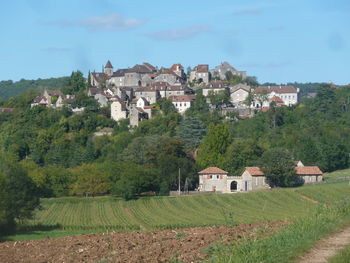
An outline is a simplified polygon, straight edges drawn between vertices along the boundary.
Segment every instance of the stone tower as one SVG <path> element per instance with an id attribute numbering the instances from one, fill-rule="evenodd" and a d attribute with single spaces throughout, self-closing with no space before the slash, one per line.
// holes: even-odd
<path id="1" fill-rule="evenodd" d="M 113 74 L 113 67 L 110 61 L 108 60 L 104 68 L 104 73 L 109 76 L 112 76 Z"/>

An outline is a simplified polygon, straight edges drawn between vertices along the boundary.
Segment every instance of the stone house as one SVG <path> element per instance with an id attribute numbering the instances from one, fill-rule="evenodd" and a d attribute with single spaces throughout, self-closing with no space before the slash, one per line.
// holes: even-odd
<path id="1" fill-rule="evenodd" d="M 232 104 L 233 104 L 236 106 L 242 106 L 246 105 L 244 103 L 250 93 L 250 86 L 249 86 L 245 84 L 238 84 L 230 88 L 230 95 Z"/>
<path id="2" fill-rule="evenodd" d="M 150 64 L 148 63 L 144 63 L 141 65 L 136 65 L 133 67 L 125 70 L 124 75 L 124 86 L 129 87 L 136 87 L 143 86 L 142 83 L 142 79 L 143 75 L 152 74 L 157 72 L 157 69 Z"/>
<path id="3" fill-rule="evenodd" d="M 181 95 L 177 96 L 173 96 L 169 97 L 175 107 L 179 113 L 183 114 L 188 109 L 192 106 L 195 100 L 195 95 Z"/>
<path id="4" fill-rule="evenodd" d="M 207 64 L 201 64 L 197 66 L 190 72 L 190 75 L 189 80 L 192 81 L 197 80 L 202 80 L 203 83 L 209 83 L 210 78 L 209 71 L 209 65 Z"/>
<path id="5" fill-rule="evenodd" d="M 192 92 L 192 90 L 188 87 L 185 85 L 171 85 L 167 82 L 164 82 L 159 81 L 152 83 L 152 87 L 159 91 L 159 94 L 161 98 L 168 98 L 172 96 L 176 96 L 180 95 L 191 94 Z"/>
<path id="6" fill-rule="evenodd" d="M 303 166 L 298 166 L 294 169 L 296 169 L 296 174 L 300 176 L 304 180 L 304 184 L 322 182 L 323 178 L 323 173 L 319 168 L 318 166 L 305 166 L 301 165 Z"/>
<path id="7" fill-rule="evenodd" d="M 114 72 L 110 79 L 108 81 L 108 85 L 114 86 L 118 87 L 125 86 L 125 75 L 126 69 L 119 69 L 115 72 Z"/>
<path id="8" fill-rule="evenodd" d="M 109 95 L 108 97 L 104 92 L 96 94 L 95 93 L 94 99 L 99 103 L 100 107 L 104 107 L 108 106 L 109 99 Z"/>
<path id="9" fill-rule="evenodd" d="M 130 125 L 131 127 L 138 126 L 139 122 L 152 117 L 152 106 L 150 106 L 148 101 L 143 97 L 141 97 L 141 98 L 133 100 L 130 105 L 130 118 L 129 116 L 130 121 Z"/>
<path id="10" fill-rule="evenodd" d="M 112 101 L 110 108 L 111 106 L 111 118 L 116 121 L 120 121 L 120 120 L 128 118 L 129 112 L 126 104 L 120 97 L 116 96 L 115 96 L 111 99 Z"/>
<path id="11" fill-rule="evenodd" d="M 75 95 L 65 95 L 63 94 L 59 96 L 56 102 L 56 108 L 62 108 L 64 106 L 70 106 L 71 103 L 74 102 L 75 98 Z"/>
<path id="12" fill-rule="evenodd" d="M 151 104 L 155 103 L 160 97 L 160 93 L 157 87 L 149 86 L 145 87 L 142 87 L 138 88 L 135 92 L 135 97 L 138 99 L 142 97 L 143 97 Z"/>
<path id="13" fill-rule="evenodd" d="M 43 93 L 43 98 L 44 96 L 47 100 L 50 107 L 51 105 L 51 104 L 55 103 L 59 96 L 64 96 L 62 92 L 58 90 L 51 90 L 45 89 Z"/>
<path id="14" fill-rule="evenodd" d="M 262 171 L 257 167 L 246 167 L 244 171 L 241 176 L 229 176 L 227 172 L 220 169 L 216 167 L 210 167 L 199 172 L 199 191 L 209 191 L 225 193 L 229 193 L 243 191 L 250 191 L 260 189 L 268 188 L 268 186 L 265 182 L 265 177 Z"/>
<path id="15" fill-rule="evenodd" d="M 93 87 L 88 89 L 87 95 L 93 97 L 99 103 L 100 107 L 104 107 L 108 106 L 108 103 L 110 100 L 114 95 L 111 95 L 111 93 L 113 94 L 114 93 L 111 89 L 107 89 L 107 91 L 97 87 Z M 110 92 L 106 92 L 109 90 L 110 90 Z"/>
<path id="16" fill-rule="evenodd" d="M 109 59 L 103 69 L 103 72 L 91 72 L 90 75 L 90 85 L 95 87 L 102 87 L 108 84 L 109 79 L 113 76 L 113 67 Z"/>
<path id="17" fill-rule="evenodd" d="M 229 176 L 228 172 L 224 171 L 219 168 L 215 167 L 210 167 L 199 172 L 199 191 L 208 191 L 215 192 L 228 193 L 244 191 L 252 191 L 257 190 L 266 189 L 270 188 L 267 183 L 266 178 L 263 172 L 259 167 L 246 167 L 241 175 L 242 176 Z M 323 179 L 323 174 L 321 170 L 316 166 L 304 166 L 300 161 L 295 168 L 296 174 L 300 176 L 304 181 L 305 184 L 321 182 Z"/>
<path id="18" fill-rule="evenodd" d="M 141 65 L 136 65 L 131 68 L 123 69 L 119 69 L 111 74 L 109 73 L 107 81 L 107 85 L 113 85 L 117 87 L 132 87 L 145 86 L 148 84 L 152 83 L 153 79 L 153 74 L 157 73 L 157 68 L 149 63 L 145 62 Z"/>
<path id="19" fill-rule="evenodd" d="M 212 75 L 213 78 L 216 77 L 222 80 L 226 80 L 226 74 L 229 70 L 234 76 L 239 76 L 243 78 L 243 79 L 246 78 L 246 71 L 238 71 L 232 66 L 227 62 L 223 62 L 210 71 Z"/>
<path id="20" fill-rule="evenodd" d="M 56 104 L 56 103 L 60 96 L 65 97 L 65 96 L 61 91 L 57 90 L 52 90 L 44 89 L 43 94 L 44 95 L 34 98 L 33 102 L 31 103 L 31 107 L 38 106 L 50 107 L 54 107 Z"/>
<path id="21" fill-rule="evenodd" d="M 184 83 L 185 81 L 185 79 L 170 69 L 162 69 L 157 75 L 154 79 L 155 82 L 166 82 L 170 84 L 171 85 L 180 85 Z"/>
<path id="22" fill-rule="evenodd" d="M 207 85 L 203 87 L 202 91 L 204 96 L 208 96 L 210 92 L 218 93 L 218 92 L 227 90 L 228 88 L 224 85 L 223 81 L 219 80 L 213 80 Z"/>
<path id="23" fill-rule="evenodd" d="M 176 74 L 182 78 L 183 79 L 185 79 L 186 76 L 184 71 L 184 67 L 180 64 L 179 63 L 177 64 L 173 64 L 171 68 L 169 69 L 171 70 Z"/>
<path id="24" fill-rule="evenodd" d="M 284 105 L 289 106 L 297 104 L 299 100 L 299 89 L 297 89 L 293 86 L 259 86 L 251 93 L 253 94 L 255 98 L 252 104 L 252 107 L 256 108 L 269 107 L 269 106 L 273 97 L 278 97 L 283 100 Z M 262 98 L 267 97 L 264 99 Z"/>
<path id="25" fill-rule="evenodd" d="M 43 96 L 39 96 L 35 98 L 34 98 L 31 104 L 31 107 L 38 106 L 48 107 L 50 104 L 48 102 L 47 98 Z"/>

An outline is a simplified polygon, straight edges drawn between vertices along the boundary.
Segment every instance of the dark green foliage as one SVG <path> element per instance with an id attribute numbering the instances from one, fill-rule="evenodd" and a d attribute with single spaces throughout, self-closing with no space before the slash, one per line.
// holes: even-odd
<path id="1" fill-rule="evenodd" d="M 198 152 L 197 162 L 200 167 L 204 168 L 210 166 L 215 166 L 222 167 L 224 163 L 224 159 L 225 159 L 224 155 L 227 149 L 227 148 L 231 141 L 231 136 L 227 125 L 223 124 L 219 124 L 215 125 L 210 123 L 208 131 L 208 134 L 202 141 L 199 147 Z"/>
<path id="2" fill-rule="evenodd" d="M 292 155 L 287 151 L 282 149 L 274 148 L 276 149 L 271 149 L 264 152 L 261 158 L 260 163 L 261 169 L 264 173 L 266 177 L 268 184 L 272 187 L 287 187 L 298 186 L 303 184 L 303 182 L 297 174 L 296 176 Z"/>
<path id="3" fill-rule="evenodd" d="M 181 115 L 177 113 L 172 113 L 166 116 L 160 115 L 153 118 L 147 121 L 144 121 L 138 124 L 140 125 L 136 128 L 135 133 L 137 136 L 150 135 L 150 134 L 155 135 L 165 135 L 174 136 L 175 134 L 177 125 L 180 123 L 181 119 Z"/>
<path id="4" fill-rule="evenodd" d="M 66 94 L 75 94 L 86 90 L 87 86 L 86 82 L 83 76 L 83 73 L 78 70 L 79 71 L 73 71 L 69 79 L 69 82 L 67 86 L 63 89 L 61 90 Z"/>
<path id="5" fill-rule="evenodd" d="M 229 104 L 230 102 L 230 93 L 228 89 L 225 89 L 227 90 L 217 92 L 211 91 L 209 91 L 209 93 L 207 97 L 209 98 L 211 104 L 216 106 L 220 108 L 223 104 Z"/>
<path id="6" fill-rule="evenodd" d="M 186 146 L 184 146 L 187 151 L 192 151 L 196 149 L 199 145 L 202 139 L 206 134 L 206 130 L 204 124 L 198 117 L 194 116 L 188 116 L 183 119 L 180 123 L 176 132 L 176 137 L 183 141 L 185 145 Z"/>
<path id="7" fill-rule="evenodd" d="M 0 158 L 0 235 L 5 233 L 14 229 L 16 219 L 21 220 L 31 217 L 34 209 L 39 206 L 39 200 L 36 186 L 23 169 L 18 165 L 1 155 Z"/>
<path id="8" fill-rule="evenodd" d="M 69 77 L 63 77 L 59 78 L 40 79 L 34 80 L 27 80 L 21 79 L 20 81 L 14 82 L 10 80 L 6 81 L 0 81 L 0 97 L 4 98 L 5 99 L 18 95 L 25 92 L 29 90 L 41 91 L 45 88 L 50 89 L 61 89 L 69 85 Z"/>
<path id="9" fill-rule="evenodd" d="M 209 112 L 209 107 L 207 103 L 206 102 L 206 97 L 202 94 L 202 90 L 197 90 L 196 93 L 196 98 L 192 107 L 186 111 L 186 114 L 191 115 L 201 114 L 205 114 Z"/>
<path id="10" fill-rule="evenodd" d="M 242 174 L 244 167 L 251 166 L 256 166 L 264 150 L 261 146 L 258 145 L 256 141 L 249 139 L 235 139 L 228 147 L 225 155 L 225 159 L 223 168 L 228 171 L 230 175 L 240 176 Z"/>
<path id="11" fill-rule="evenodd" d="M 165 99 L 161 99 L 160 104 L 160 108 L 164 115 L 169 115 L 169 114 L 177 112 L 177 111 L 171 100 Z"/>
<path id="12" fill-rule="evenodd" d="M 129 200 L 136 197 L 136 195 L 143 192 L 156 191 L 158 187 L 157 176 L 158 178 L 158 170 L 151 168 L 146 168 L 140 165 L 122 165 L 118 172 L 119 180 L 116 182 L 112 191 L 114 194 L 121 195 L 125 200 Z"/>

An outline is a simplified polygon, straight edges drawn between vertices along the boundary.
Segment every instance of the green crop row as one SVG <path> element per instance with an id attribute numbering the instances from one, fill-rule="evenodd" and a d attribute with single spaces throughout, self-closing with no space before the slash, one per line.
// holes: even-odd
<path id="1" fill-rule="evenodd" d="M 105 229 L 118 231 L 123 230 L 146 230 L 176 228 L 198 226 L 248 223 L 260 221 L 281 220 L 299 218 L 308 214 L 316 208 L 317 202 L 326 203 L 348 198 L 350 187 L 347 182 L 331 183 L 307 186 L 291 189 L 277 189 L 241 194 L 219 194 L 172 197 L 142 198 L 137 200 L 125 201 L 111 197 L 83 198 L 72 198 L 42 199 L 42 209 L 36 211 L 34 218 L 26 222 L 25 226 L 29 228 L 56 227 L 60 229 L 79 230 L 95 230 Z"/>

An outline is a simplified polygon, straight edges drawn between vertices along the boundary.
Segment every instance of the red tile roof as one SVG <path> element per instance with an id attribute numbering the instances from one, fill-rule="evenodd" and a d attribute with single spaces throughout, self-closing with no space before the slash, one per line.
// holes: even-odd
<path id="1" fill-rule="evenodd" d="M 269 107 L 267 106 L 265 106 L 260 109 L 264 112 L 267 112 L 269 109 Z"/>
<path id="2" fill-rule="evenodd" d="M 196 69 L 197 72 L 208 73 L 209 69 L 209 65 L 207 64 L 201 64 L 197 66 Z"/>
<path id="3" fill-rule="evenodd" d="M 297 176 L 298 175 L 322 175 L 323 173 L 319 168 L 318 166 L 305 166 L 303 167 L 295 167 Z"/>
<path id="4" fill-rule="evenodd" d="M 251 176 L 263 176 L 264 174 L 260 169 L 259 167 L 246 167 L 245 170 L 249 172 Z"/>
<path id="5" fill-rule="evenodd" d="M 173 64 L 171 68 L 170 69 L 174 71 L 178 70 L 176 69 L 183 70 L 184 69 L 182 65 L 180 64 Z"/>
<path id="6" fill-rule="evenodd" d="M 276 102 L 277 103 L 282 103 L 283 104 L 284 103 L 282 99 L 280 97 L 274 96 L 271 98 L 271 100 Z"/>
<path id="7" fill-rule="evenodd" d="M 219 168 L 215 167 L 209 167 L 197 173 L 200 174 L 227 174 L 229 173 Z"/>
<path id="8" fill-rule="evenodd" d="M 252 92 L 255 94 L 265 92 L 270 93 L 274 91 L 274 92 L 279 94 L 284 93 L 297 93 L 297 89 L 293 86 L 259 86 Z"/>
<path id="9" fill-rule="evenodd" d="M 176 96 L 170 96 L 169 98 L 174 102 L 183 102 L 194 101 L 196 96 L 194 95 L 180 95 Z"/>

